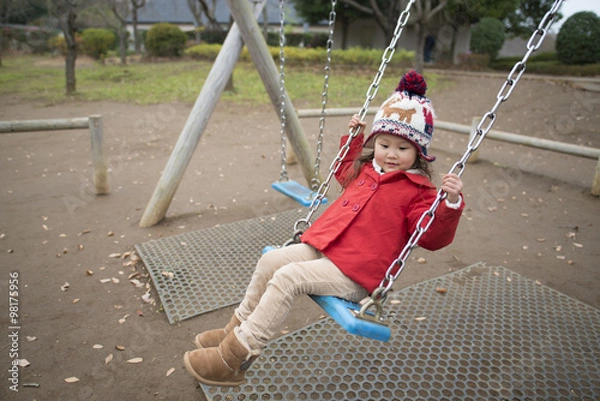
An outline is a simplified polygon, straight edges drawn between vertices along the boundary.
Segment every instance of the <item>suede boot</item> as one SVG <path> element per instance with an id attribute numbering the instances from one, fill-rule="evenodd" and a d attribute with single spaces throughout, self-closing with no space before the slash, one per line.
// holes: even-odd
<path id="1" fill-rule="evenodd" d="M 258 354 L 250 352 L 237 338 L 234 332 L 230 331 L 218 347 L 196 349 L 196 350 L 186 352 L 184 356 L 184 363 L 187 371 L 191 375 L 199 382 L 207 385 L 222 386 L 224 387 L 242 385 L 245 381 L 245 372 Z"/>
<path id="2" fill-rule="evenodd" d="M 195 338 L 195 343 L 198 348 L 206 348 L 217 347 L 223 340 L 229 332 L 232 332 L 235 327 L 240 326 L 241 323 L 234 314 L 228 324 L 223 328 L 219 329 L 211 330 L 198 334 Z"/>

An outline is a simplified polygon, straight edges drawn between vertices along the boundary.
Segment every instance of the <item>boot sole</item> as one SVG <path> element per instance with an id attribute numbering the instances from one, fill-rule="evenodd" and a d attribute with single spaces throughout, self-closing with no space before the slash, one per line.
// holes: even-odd
<path id="1" fill-rule="evenodd" d="M 189 360 L 189 351 L 184 354 L 184 364 L 187 371 L 190 375 L 194 377 L 197 381 L 206 385 L 214 386 L 229 387 L 233 387 L 238 386 L 245 383 L 247 381 L 245 380 L 238 381 L 234 382 L 234 381 L 225 382 L 208 380 L 198 375 L 193 368 Z"/>

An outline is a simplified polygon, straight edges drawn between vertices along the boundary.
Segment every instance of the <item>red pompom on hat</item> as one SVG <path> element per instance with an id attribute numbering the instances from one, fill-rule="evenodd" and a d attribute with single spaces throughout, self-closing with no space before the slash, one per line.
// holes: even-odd
<path id="1" fill-rule="evenodd" d="M 381 134 L 395 135 L 404 138 L 416 146 L 421 157 L 428 161 L 434 161 L 435 157 L 427 154 L 432 138 L 435 114 L 431 103 L 425 96 L 427 84 L 422 75 L 411 69 L 401 79 L 395 91 L 382 105 L 376 114 L 373 123 L 372 131 L 364 143 L 364 147 L 372 147 L 376 135 Z"/>
<path id="2" fill-rule="evenodd" d="M 401 79 L 395 91 L 404 91 L 413 94 L 421 96 L 425 96 L 427 88 L 427 84 L 423 76 L 414 70 L 409 70 Z"/>

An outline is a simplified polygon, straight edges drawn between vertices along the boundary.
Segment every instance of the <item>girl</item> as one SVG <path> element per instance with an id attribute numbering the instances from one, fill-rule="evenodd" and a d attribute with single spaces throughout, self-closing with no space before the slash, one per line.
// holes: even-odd
<path id="1" fill-rule="evenodd" d="M 375 117 L 372 131 L 363 144 L 365 125 L 356 114 L 349 123 L 349 129 L 360 129 L 335 176 L 344 188 L 344 193 L 302 234 L 301 243 L 270 251 L 260 258 L 243 300 L 225 328 L 201 333 L 195 339 L 198 349 L 185 353 L 184 360 L 187 371 L 199 382 L 209 385 L 233 386 L 245 383 L 245 370 L 280 329 L 296 297 L 304 294 L 331 295 L 357 302 L 363 299 L 379 285 L 392 261 L 398 256 L 413 232 L 420 217 L 431 206 L 438 193 L 430 178 L 430 163 L 436 158 L 427 154 L 433 131 L 434 110 L 425 95 L 427 87 L 424 78 L 413 70 L 404 75 L 394 93 L 381 107 Z M 447 194 L 446 200 L 440 204 L 433 222 L 418 244 L 428 250 L 437 250 L 452 242 L 464 205 L 461 194 L 462 181 L 456 174 L 446 174 L 441 187 Z M 363 148 L 367 150 L 366 156 L 361 155 Z M 344 135 L 342 145 L 348 140 Z"/>

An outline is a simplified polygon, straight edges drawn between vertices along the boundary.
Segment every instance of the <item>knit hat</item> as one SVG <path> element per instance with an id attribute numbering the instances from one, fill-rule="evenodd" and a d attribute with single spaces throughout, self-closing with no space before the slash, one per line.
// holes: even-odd
<path id="1" fill-rule="evenodd" d="M 433 123 L 435 115 L 431 102 L 425 96 L 427 86 L 425 78 L 412 69 L 402 77 L 395 91 L 382 105 L 376 114 L 373 123 L 372 131 L 364 143 L 364 147 L 373 147 L 375 136 L 379 134 L 389 134 L 399 136 L 415 145 L 419 152 L 421 157 L 430 162 L 434 161 L 435 157 L 426 154 L 431 142 L 433 131 Z"/>

